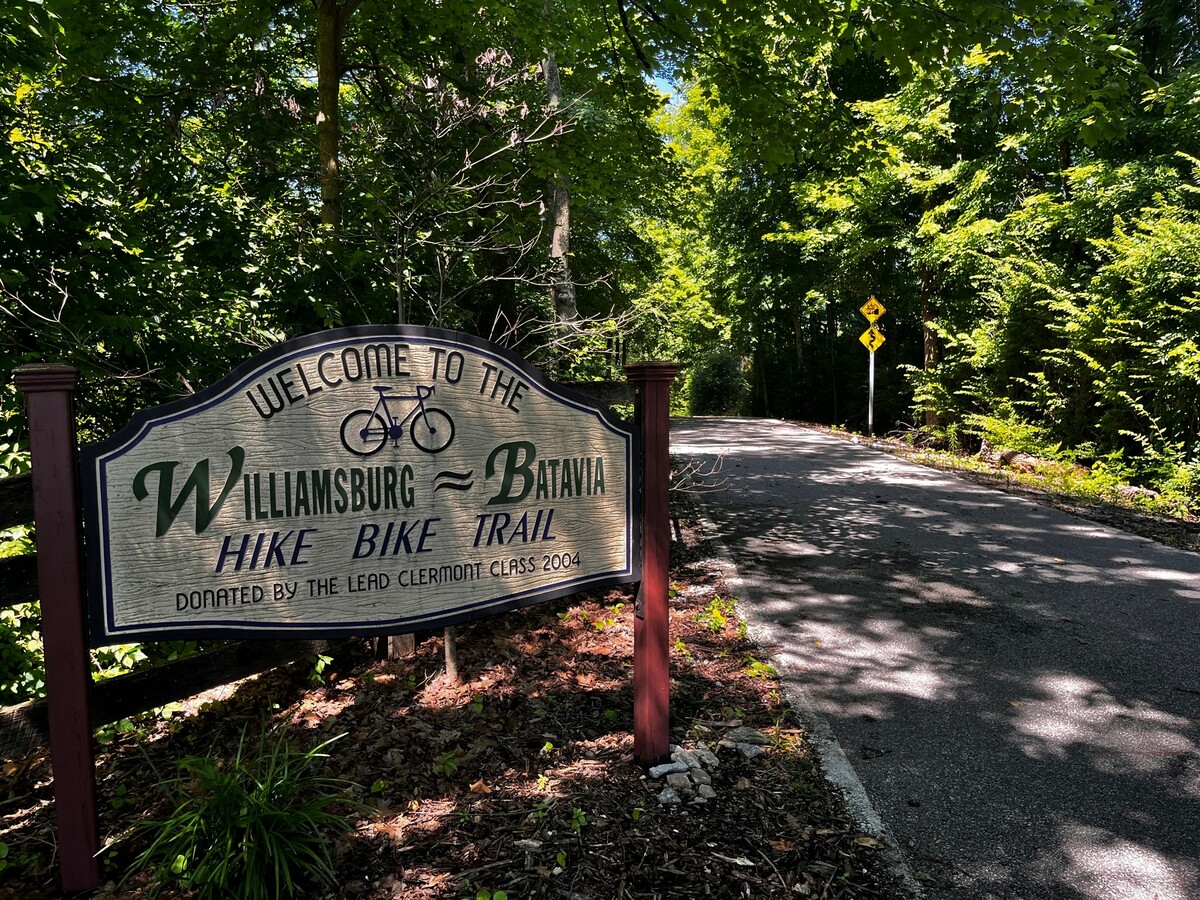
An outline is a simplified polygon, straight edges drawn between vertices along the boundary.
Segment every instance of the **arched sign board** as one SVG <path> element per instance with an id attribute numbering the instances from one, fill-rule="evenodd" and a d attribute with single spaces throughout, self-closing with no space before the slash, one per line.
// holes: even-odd
<path id="1" fill-rule="evenodd" d="M 592 588 L 640 580 L 639 444 L 635 428 L 585 396 L 551 382 L 522 359 L 493 344 L 457 332 L 405 326 L 342 328 L 295 339 L 266 352 L 194 397 L 140 413 L 119 434 L 81 452 L 91 639 L 93 646 L 164 637 L 292 637 L 397 633 L 452 624 Z"/>

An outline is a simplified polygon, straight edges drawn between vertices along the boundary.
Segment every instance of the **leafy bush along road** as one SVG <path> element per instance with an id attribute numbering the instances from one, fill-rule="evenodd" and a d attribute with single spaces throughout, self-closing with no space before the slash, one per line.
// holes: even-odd
<path id="1" fill-rule="evenodd" d="M 376 662 L 358 646 L 329 666 L 313 689 L 306 668 L 276 673 L 243 683 L 231 696 L 168 722 L 147 721 L 106 747 L 99 764 L 103 835 L 115 842 L 104 856 L 105 898 L 144 897 L 153 886 L 151 872 L 135 865 L 151 836 L 131 829 L 139 820 L 170 817 L 173 795 L 152 786 L 148 766 L 171 777 L 180 758 L 213 756 L 211 770 L 195 759 L 182 774 L 189 784 L 195 772 L 232 773 L 240 741 L 253 748 L 266 725 L 302 753 L 340 734 L 314 775 L 355 782 L 329 810 L 347 815 L 354 826 L 349 835 L 327 832 L 337 888 L 311 891 L 314 896 L 458 900 L 483 896 L 625 898 L 764 897 L 891 898 L 875 864 L 879 848 L 846 817 L 781 699 L 772 668 L 745 635 L 719 573 L 694 529 L 684 528 L 685 543 L 674 545 L 672 619 L 672 741 L 687 747 L 717 749 L 720 761 L 710 777 L 715 797 L 700 805 L 660 806 L 662 783 L 645 778 L 632 759 L 632 604 L 622 591 L 549 604 L 473 625 L 459 634 L 460 686 L 444 682 L 439 639 L 425 639 L 412 660 Z M 0 898 L 54 897 L 47 760 L 40 755 L 6 763 L 0 788 L 7 799 L 0 839 L 10 850 Z M 715 745 L 740 724 L 762 731 L 770 742 L 755 760 Z M 189 897 L 167 866 L 166 895 Z M 177 864 L 180 875 L 198 871 L 198 859 Z"/>

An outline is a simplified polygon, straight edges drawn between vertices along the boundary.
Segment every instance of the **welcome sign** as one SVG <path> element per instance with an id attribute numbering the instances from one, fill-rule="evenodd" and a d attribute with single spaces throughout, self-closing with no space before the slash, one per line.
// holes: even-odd
<path id="1" fill-rule="evenodd" d="M 115 437 L 81 451 L 90 624 L 93 645 L 180 635 L 219 637 L 378 634 L 446 625 L 599 586 L 637 581 L 640 569 L 635 430 L 596 402 L 546 379 L 525 361 L 490 343 L 457 332 L 404 326 L 377 326 L 334 330 L 292 340 L 244 364 L 221 382 L 191 398 L 140 413 Z"/>

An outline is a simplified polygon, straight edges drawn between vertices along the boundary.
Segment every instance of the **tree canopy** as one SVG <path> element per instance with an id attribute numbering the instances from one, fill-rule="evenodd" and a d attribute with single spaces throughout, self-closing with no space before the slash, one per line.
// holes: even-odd
<path id="1" fill-rule="evenodd" d="M 137 408 L 203 387 L 255 349 L 328 325 L 399 321 L 459 328 L 514 344 L 565 378 L 609 375 L 623 354 L 683 361 L 693 404 L 862 427 L 866 400 L 861 304 L 874 295 L 885 305 L 876 421 L 965 445 L 983 440 L 1105 467 L 1195 501 L 1200 474 L 1200 197 L 1200 31 L 1193 5 L 1176 0 L 974 3 L 622 0 L 217 2 L 10 0 L 0 12 L 0 159 L 8 179 L 0 198 L 0 363 L 48 359 L 79 364 L 90 386 L 82 399 L 88 434 L 105 434 Z M 20 460 L 20 403 L 10 385 L 0 398 L 0 465 Z"/>

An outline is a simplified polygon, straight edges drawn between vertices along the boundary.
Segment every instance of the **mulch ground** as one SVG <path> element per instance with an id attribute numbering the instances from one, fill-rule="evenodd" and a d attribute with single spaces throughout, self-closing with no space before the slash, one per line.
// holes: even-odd
<path id="1" fill-rule="evenodd" d="M 545 604 L 459 630 L 460 682 L 452 685 L 444 675 L 441 635 L 425 637 L 410 659 L 377 661 L 363 642 L 344 649 L 314 687 L 306 666 L 272 672 L 170 720 L 148 718 L 104 748 L 98 763 L 102 836 L 117 842 L 103 855 L 104 898 L 142 897 L 153 887 L 146 873 L 125 874 L 143 839 L 128 836 L 135 822 L 167 811 L 152 773 L 172 773 L 176 761 L 189 754 L 232 753 L 243 733 L 283 727 L 302 749 L 339 734 L 323 772 L 355 782 L 354 795 L 367 809 L 353 813 L 354 831 L 334 845 L 340 887 L 312 895 L 343 898 L 477 899 L 502 891 L 510 898 L 883 898 L 899 896 L 878 864 L 880 844 L 857 829 L 823 778 L 818 761 L 784 704 L 773 672 L 744 633 L 698 530 L 686 527 L 673 545 L 672 654 L 672 741 L 687 747 L 715 747 L 723 734 L 743 723 L 765 732 L 771 743 L 757 760 L 723 748 L 713 782 L 717 797 L 702 805 L 661 806 L 656 798 L 663 785 L 648 779 L 633 759 L 631 674 L 634 612 L 628 591 L 612 590 Z M 48 760 L 43 752 L 0 766 L 0 839 L 8 850 L 0 875 L 0 898 L 56 897 Z M 170 885 L 164 895 L 185 898 L 189 893 Z"/>

